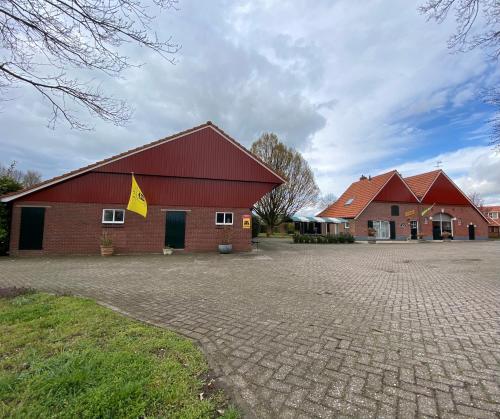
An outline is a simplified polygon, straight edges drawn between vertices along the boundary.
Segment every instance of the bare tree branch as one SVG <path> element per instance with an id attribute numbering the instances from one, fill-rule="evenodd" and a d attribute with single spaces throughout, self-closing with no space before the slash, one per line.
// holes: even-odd
<path id="1" fill-rule="evenodd" d="M 281 143 L 276 135 L 271 133 L 265 133 L 251 145 L 251 151 L 271 167 L 287 181 L 284 185 L 277 187 L 262 198 L 254 207 L 254 211 L 267 224 L 268 232 L 272 231 L 272 228 L 280 223 L 287 217 L 292 215 L 306 206 L 316 203 L 319 192 L 313 173 L 307 162 L 299 152 Z"/>
<path id="2" fill-rule="evenodd" d="M 484 49 L 495 62 L 500 58 L 500 0 L 429 0 L 418 10 L 428 18 L 441 23 L 447 19 L 450 13 L 455 13 L 456 33 L 449 38 L 448 47 L 453 50 L 464 52 L 479 48 Z M 492 126 L 492 144 L 500 148 L 500 89 L 493 89 L 484 95 L 485 102 L 496 106 L 497 112 L 490 122 Z"/>
<path id="3" fill-rule="evenodd" d="M 73 103 L 88 110 L 90 114 L 118 125 L 122 124 L 130 118 L 131 112 L 124 102 L 104 94 L 100 86 L 96 87 L 67 76 L 68 70 L 73 69 L 97 70 L 111 76 L 117 76 L 126 68 L 139 65 L 130 62 L 129 57 L 120 53 L 120 47 L 125 44 L 135 44 L 153 50 L 169 62 L 174 63 L 173 56 L 180 48 L 170 39 L 162 41 L 150 30 L 154 16 L 149 13 L 149 7 L 140 0 L 0 0 L 0 92 L 21 85 L 28 85 L 38 91 L 51 107 L 52 116 L 49 125 L 54 126 L 60 115 L 72 128 L 87 129 L 87 125 L 78 119 L 69 104 Z M 158 9 L 176 8 L 177 0 L 152 0 Z"/>

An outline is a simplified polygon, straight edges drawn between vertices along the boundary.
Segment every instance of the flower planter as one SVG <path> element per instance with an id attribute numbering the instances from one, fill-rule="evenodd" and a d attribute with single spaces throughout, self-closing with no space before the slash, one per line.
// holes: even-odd
<path id="1" fill-rule="evenodd" d="M 232 244 L 219 244 L 218 247 L 220 253 L 223 254 L 228 254 L 232 252 Z"/>
<path id="2" fill-rule="evenodd" d="M 374 237 L 368 237 L 368 243 L 371 244 L 376 244 L 376 238 Z"/>
<path id="3" fill-rule="evenodd" d="M 108 256 L 112 256 L 114 252 L 114 246 L 108 246 L 102 245 L 100 246 L 101 256 L 107 257 Z"/>
<path id="4" fill-rule="evenodd" d="M 163 254 L 166 255 L 171 255 L 173 253 L 173 249 L 171 248 L 163 248 Z"/>

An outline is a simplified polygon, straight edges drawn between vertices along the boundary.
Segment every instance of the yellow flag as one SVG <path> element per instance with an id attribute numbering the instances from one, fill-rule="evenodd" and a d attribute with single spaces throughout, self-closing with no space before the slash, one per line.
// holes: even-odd
<path id="1" fill-rule="evenodd" d="M 421 215 L 424 216 L 435 206 L 435 203 L 433 204 L 428 208 L 423 211 L 422 211 Z"/>
<path id="2" fill-rule="evenodd" d="M 127 208 L 129 210 L 137 213 L 141 215 L 146 218 L 147 212 L 147 202 L 145 197 L 135 179 L 134 175 L 132 173 L 132 183 L 130 196 Z"/>

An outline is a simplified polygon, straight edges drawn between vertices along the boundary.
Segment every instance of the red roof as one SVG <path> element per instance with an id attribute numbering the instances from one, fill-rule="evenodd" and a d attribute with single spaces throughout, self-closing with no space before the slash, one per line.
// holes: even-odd
<path id="1" fill-rule="evenodd" d="M 228 135 L 221 129 L 209 121 L 207 123 L 136 148 L 100 161 L 87 166 L 53 178 L 45 181 L 26 189 L 1 196 L 1 201 L 8 202 L 24 196 L 29 195 L 53 186 L 86 173 L 93 172 L 97 170 L 104 172 L 114 169 L 118 172 L 123 171 L 120 166 L 126 159 L 136 159 L 139 154 L 144 155 L 144 153 L 157 153 L 158 147 L 170 144 L 171 141 L 179 139 L 188 139 L 185 141 L 192 141 L 192 136 L 199 132 L 205 132 L 208 130 L 216 133 L 227 141 L 225 144 L 231 144 L 248 156 L 253 165 L 265 169 L 261 170 L 263 181 L 279 185 L 285 182 L 283 178 L 256 156 Z M 158 166 L 164 171 L 168 170 L 172 172 L 156 173 L 163 176 L 170 176 L 183 177 L 187 174 L 179 172 L 177 167 L 175 172 L 173 166 L 164 167 L 165 165 Z M 230 167 L 233 180 L 238 180 L 243 177 L 239 173 L 238 167 L 232 167 L 238 163 L 235 163 Z M 211 166 L 217 173 L 213 174 L 212 178 L 217 179 L 221 179 L 225 173 L 219 173 L 221 170 L 213 166 L 221 166 L 212 162 Z M 139 167 L 135 172 L 148 174 L 153 169 L 158 171 L 158 167 L 146 168 Z M 200 172 L 208 163 L 199 162 L 191 165 Z M 228 145 L 223 153 L 226 157 L 232 149 Z M 180 156 L 170 156 L 174 157 L 181 162 L 180 167 L 186 159 L 185 155 L 183 160 Z M 152 166 L 152 159 L 147 160 Z M 202 177 L 200 173 L 196 175 Z M 202 151 L 207 154 L 206 150 Z"/>
<path id="2" fill-rule="evenodd" d="M 336 202 L 317 215 L 323 217 L 354 218 L 361 213 L 364 209 L 375 197 L 379 193 L 383 187 L 398 171 L 394 170 L 389 172 L 375 176 L 369 179 L 360 180 L 351 184 L 351 185 L 341 196 Z"/>
<path id="3" fill-rule="evenodd" d="M 487 218 L 490 225 L 495 226 L 500 226 L 500 206 L 484 206 L 486 207 L 482 207 L 482 209 L 484 213 Z M 489 216 L 488 214 L 492 212 L 498 212 L 499 214 L 499 218 L 494 219 Z"/>
<path id="4" fill-rule="evenodd" d="M 446 175 L 441 169 L 405 178 L 402 178 L 396 170 L 391 171 L 368 179 L 364 179 L 353 183 L 341 196 L 336 202 L 317 215 L 319 216 L 345 218 L 357 218 L 372 201 L 397 202 L 444 203 L 458 205 L 471 205 L 485 218 L 481 212 L 453 182 Z M 399 199 L 404 191 L 403 184 L 412 194 L 404 199 Z M 399 192 L 395 193 L 388 190 L 399 187 Z"/>
<path id="5" fill-rule="evenodd" d="M 441 172 L 441 169 L 429 172 L 413 176 L 404 178 L 404 180 L 417 197 L 420 199 L 424 196 Z"/>

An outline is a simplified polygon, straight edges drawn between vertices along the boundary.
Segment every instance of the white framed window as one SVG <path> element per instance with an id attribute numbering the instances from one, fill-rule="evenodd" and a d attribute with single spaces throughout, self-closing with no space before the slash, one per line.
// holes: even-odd
<path id="1" fill-rule="evenodd" d="M 499 213 L 497 212 L 491 212 L 490 214 L 489 212 L 489 217 L 493 219 L 498 219 L 499 217 Z"/>
<path id="2" fill-rule="evenodd" d="M 345 222 L 344 224 L 344 228 L 347 229 L 351 228 L 350 227 L 350 226 L 349 222 Z"/>
<path id="3" fill-rule="evenodd" d="M 125 210 L 123 209 L 103 209 L 102 218 L 102 223 L 105 224 L 123 224 L 124 222 L 125 214 Z"/>
<path id="4" fill-rule="evenodd" d="M 231 212 L 216 212 L 216 214 L 215 221 L 216 225 L 233 225 L 233 213 Z"/>
<path id="5" fill-rule="evenodd" d="M 389 221 L 373 221 L 373 227 L 376 231 L 376 239 L 389 239 L 390 237 L 390 225 Z"/>

